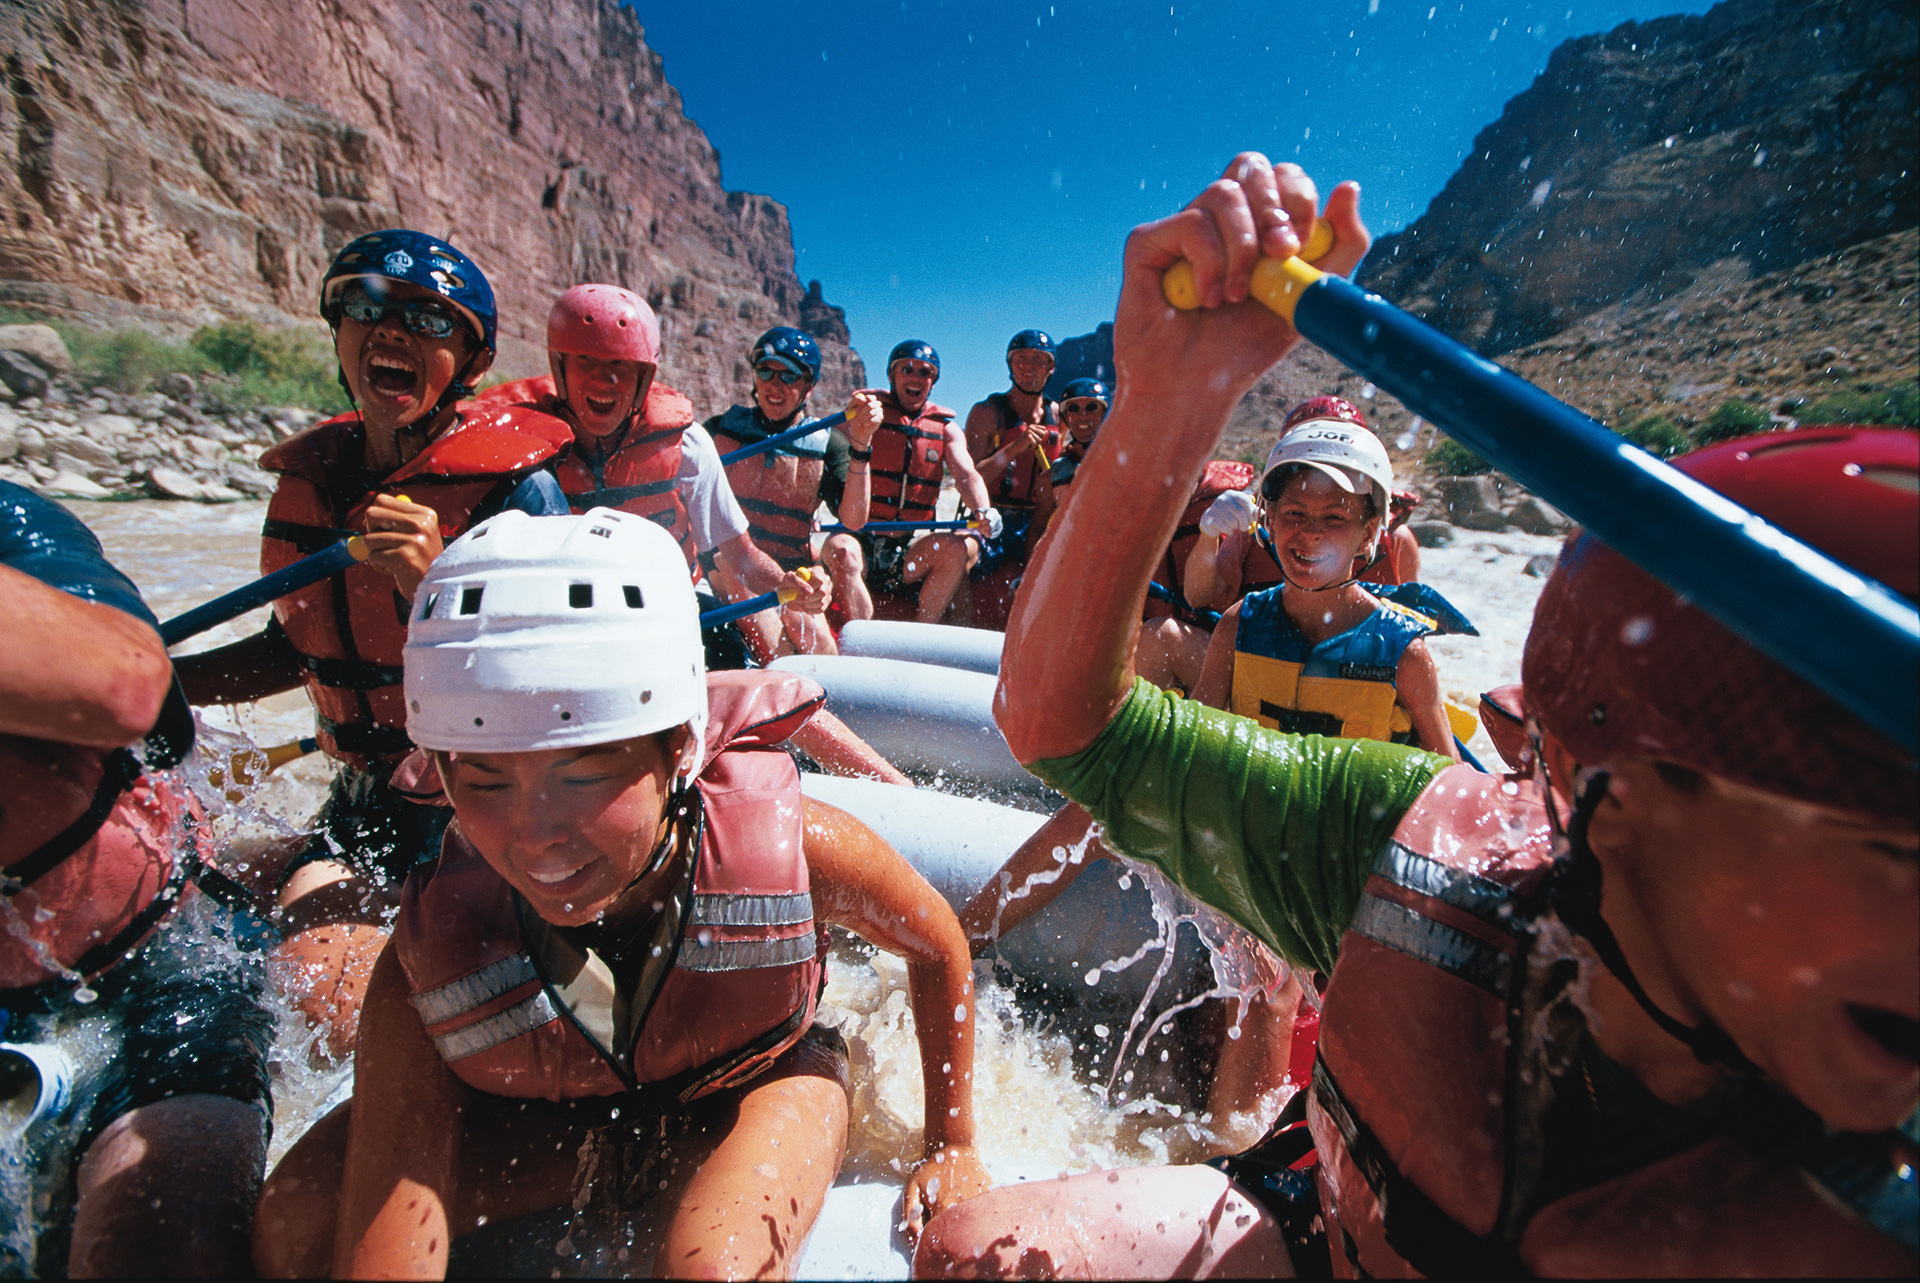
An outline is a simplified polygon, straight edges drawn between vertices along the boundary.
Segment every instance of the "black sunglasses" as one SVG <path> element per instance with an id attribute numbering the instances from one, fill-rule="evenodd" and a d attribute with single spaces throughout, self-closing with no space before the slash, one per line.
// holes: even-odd
<path id="1" fill-rule="evenodd" d="M 462 325 L 462 318 L 450 308 L 425 300 L 397 303 L 376 300 L 362 285 L 347 286 L 339 296 L 340 311 L 347 318 L 368 326 L 376 325 L 391 312 L 398 313 L 408 330 L 422 338 L 447 339 Z"/>
<path id="2" fill-rule="evenodd" d="M 807 375 L 779 366 L 768 365 L 754 368 L 754 377 L 762 382 L 777 380 L 784 385 L 791 386 L 806 380 Z"/>

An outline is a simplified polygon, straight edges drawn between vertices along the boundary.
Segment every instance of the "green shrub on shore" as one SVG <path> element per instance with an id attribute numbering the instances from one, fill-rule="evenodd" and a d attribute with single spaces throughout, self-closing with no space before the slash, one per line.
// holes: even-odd
<path id="1" fill-rule="evenodd" d="M 1687 436 L 1668 416 L 1655 412 L 1643 416 L 1630 426 L 1619 430 L 1621 436 L 1657 458 L 1666 459 L 1686 451 L 1691 446 Z"/>
<path id="2" fill-rule="evenodd" d="M 1493 466 L 1465 446 L 1452 439 L 1444 437 L 1430 449 L 1425 457 L 1426 465 L 1439 476 L 1471 476 L 1488 474 L 1494 471 Z"/>
<path id="3" fill-rule="evenodd" d="M 1920 426 L 1920 383 L 1908 382 L 1887 390 L 1840 393 L 1817 400 L 1796 411 L 1794 416 L 1803 424 L 1853 423 L 1895 426 Z"/>
<path id="4" fill-rule="evenodd" d="M 49 325 L 59 333 L 74 361 L 72 381 L 81 388 L 103 387 L 127 395 L 145 392 L 169 374 L 184 373 L 199 381 L 208 409 L 229 414 L 265 405 L 296 406 L 331 414 L 348 408 L 346 398 L 336 381 L 333 351 L 323 338 L 303 331 L 268 328 L 251 321 L 231 321 L 200 328 L 185 342 L 173 341 L 140 329 L 94 330 L 65 320 L 0 308 L 0 324 L 33 323 Z"/>
<path id="5" fill-rule="evenodd" d="M 1692 443 L 1695 448 L 1765 430 L 1770 426 L 1771 417 L 1767 411 L 1740 400 L 1728 400 L 1720 405 L 1692 434 Z"/>
<path id="6" fill-rule="evenodd" d="M 189 345 L 212 368 L 226 377 L 221 383 L 209 383 L 204 390 L 210 402 L 223 403 L 221 409 L 238 410 L 264 404 L 300 406 L 330 413 L 347 409 L 346 398 L 337 381 L 334 353 L 324 340 L 301 331 L 269 329 L 250 321 L 232 321 L 204 327 L 194 333 Z"/>

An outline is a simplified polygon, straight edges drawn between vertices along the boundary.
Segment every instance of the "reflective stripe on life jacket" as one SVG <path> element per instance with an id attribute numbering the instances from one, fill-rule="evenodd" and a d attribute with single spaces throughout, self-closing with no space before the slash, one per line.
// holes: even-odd
<path id="1" fill-rule="evenodd" d="M 1284 587 L 1276 587 L 1244 597 L 1236 638 L 1230 700 L 1231 711 L 1281 731 L 1384 740 L 1403 738 L 1412 733 L 1412 718 L 1396 698 L 1395 680 L 1400 656 L 1411 642 L 1438 631 L 1432 620 L 1396 603 L 1381 600 L 1373 613 L 1355 627 L 1317 644 L 1310 643 L 1287 616 L 1283 602 Z"/>
<path id="2" fill-rule="evenodd" d="M 1034 493 L 1042 470 L 1039 458 L 1030 452 L 1012 461 L 993 488 L 991 497 L 996 508 L 1029 509 L 1034 506 Z M 990 393 L 982 403 L 992 409 L 998 424 L 988 443 L 987 453 L 995 452 L 1017 436 L 1024 435 L 1024 422 L 1015 414 L 1008 392 Z M 1055 459 L 1061 452 L 1062 435 L 1058 428 L 1057 402 L 1045 400 L 1042 422 L 1051 427 L 1043 447 L 1049 460 Z"/>
<path id="3" fill-rule="evenodd" d="M 11 925 L 0 933 L 0 995 L 55 980 L 69 971 L 88 978 L 116 964 L 154 928 L 181 894 L 185 875 L 210 848 L 191 795 L 175 789 L 165 776 L 145 775 L 129 751 L 88 748 L 17 736 L 0 736 L 0 868 L 5 874 L 0 911 Z"/>
<path id="4" fill-rule="evenodd" d="M 823 428 L 759 455 L 727 466 L 728 481 L 748 518 L 753 540 L 784 569 L 794 570 L 814 563 L 811 541 L 815 511 L 821 499 L 821 482 L 830 429 Z M 769 425 L 756 407 L 735 405 L 724 414 L 708 419 L 705 425 L 722 455 L 739 446 L 754 443 L 785 429 Z M 810 416 L 785 425 L 789 429 L 815 420 Z"/>
<path id="5" fill-rule="evenodd" d="M 656 379 L 650 383 L 640 413 L 620 427 L 610 453 L 596 464 L 589 461 L 577 442 L 553 469 L 576 515 L 596 506 L 615 508 L 651 519 L 668 530 L 679 543 L 694 578 L 699 579 L 699 551 L 678 483 L 684 430 L 694 422 L 691 400 Z M 483 399 L 521 405 L 571 424 L 551 377 L 542 375 L 501 385 L 480 394 Z"/>
<path id="6" fill-rule="evenodd" d="M 550 416 L 519 406 L 467 403 L 458 421 L 387 477 L 370 477 L 362 467 L 363 440 L 357 412 L 327 420 L 266 451 L 259 466 L 281 474 L 262 529 L 261 571 L 266 575 L 365 527 L 365 514 L 375 494 L 401 492 L 436 511 L 442 540 L 449 543 L 506 499 L 523 478 L 558 456 L 571 441 L 571 430 Z M 319 718 L 319 745 L 330 755 L 361 770 L 409 750 L 400 681 L 409 606 L 389 574 L 358 562 L 338 574 L 274 602 L 274 618 L 307 670 L 306 686 Z"/>
<path id="7" fill-rule="evenodd" d="M 1399 824 L 1369 879 L 1327 988 L 1308 1119 L 1321 1159 L 1319 1177 L 1334 1269 L 1344 1276 L 1676 1276 L 1913 1273 L 1911 1251 L 1840 1204 L 1876 1207 L 1901 1179 L 1898 1138 L 1824 1137 L 1815 1119 L 1806 1148 L 1790 1156 L 1770 1136 L 1807 1132 L 1805 1107 L 1763 1092 L 1769 1107 L 1755 1125 L 1715 1103 L 1677 1110 L 1646 1094 L 1629 1116 L 1601 1112 L 1594 1094 L 1595 1058 L 1572 983 L 1578 967 L 1565 930 L 1545 907 L 1552 841 L 1544 809 L 1531 795 L 1506 795 L 1499 779 L 1457 765 L 1437 775 Z M 1861 1145 L 1880 1154 L 1880 1175 L 1866 1199 L 1831 1176 L 1838 1160 L 1858 1176 Z"/>
<path id="8" fill-rule="evenodd" d="M 422 867 L 409 878 L 392 939 L 421 1019 L 452 1070 L 465 1082 L 490 1094 L 557 1099 L 614 1094 L 642 1087 L 681 1103 L 752 1078 L 802 1035 L 811 1022 L 823 977 L 829 935 L 814 920 L 802 835 L 803 811 L 797 772 L 780 743 L 815 712 L 825 697 L 814 683 L 790 673 L 728 672 L 709 674 L 709 743 L 718 744 L 698 777 L 685 833 L 697 854 L 631 950 L 640 963 L 637 977 L 622 985 L 606 960 L 539 919 L 451 826 L 438 866 Z"/>
<path id="9" fill-rule="evenodd" d="M 884 415 L 871 444 L 869 521 L 928 520 L 933 517 L 939 496 L 947 448 L 945 431 L 955 412 L 929 401 L 918 415 L 909 414 L 889 392 L 877 392 Z"/>

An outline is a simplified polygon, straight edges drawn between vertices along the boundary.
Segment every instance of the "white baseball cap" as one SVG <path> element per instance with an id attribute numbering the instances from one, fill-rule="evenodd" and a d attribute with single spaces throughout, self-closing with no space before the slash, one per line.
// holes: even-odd
<path id="1" fill-rule="evenodd" d="M 1377 514 L 1383 517 L 1388 513 L 1393 484 L 1392 466 L 1385 447 L 1369 429 L 1341 420 L 1327 418 L 1307 420 L 1291 428 L 1279 438 L 1266 460 L 1256 492 L 1264 495 L 1266 479 L 1275 469 L 1295 462 L 1320 470 L 1344 490 L 1357 495 L 1371 492 Z"/>

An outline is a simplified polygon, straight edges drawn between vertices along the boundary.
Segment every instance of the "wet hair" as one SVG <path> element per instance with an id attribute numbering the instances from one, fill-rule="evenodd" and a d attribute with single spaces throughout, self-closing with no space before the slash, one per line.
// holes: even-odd
<path id="1" fill-rule="evenodd" d="M 1309 473 L 1319 473 L 1318 469 L 1305 462 L 1293 461 L 1275 468 L 1263 478 L 1260 488 L 1261 497 L 1269 502 L 1277 501 L 1294 479 Z M 1363 520 L 1372 520 L 1381 516 L 1370 484 L 1365 491 L 1354 496 L 1363 502 Z"/>

